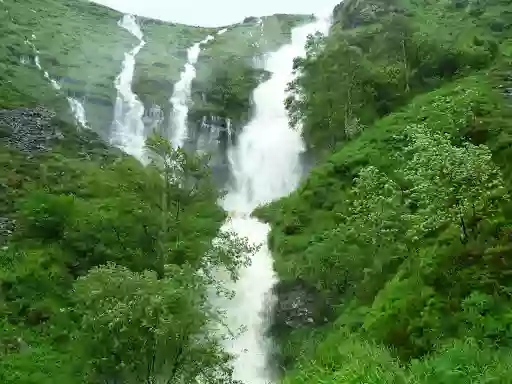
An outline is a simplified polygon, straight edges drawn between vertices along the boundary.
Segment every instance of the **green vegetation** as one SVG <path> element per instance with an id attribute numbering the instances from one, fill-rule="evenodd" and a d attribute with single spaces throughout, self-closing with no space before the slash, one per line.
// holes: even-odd
<path id="1" fill-rule="evenodd" d="M 213 384 L 232 383 L 230 357 L 221 347 L 222 337 L 238 330 L 224 330 L 223 315 L 209 303 L 212 290 L 229 295 L 210 272 L 223 267 L 236 279 L 238 268 L 255 249 L 231 233 L 218 233 L 226 215 L 217 204 L 222 192 L 214 185 L 206 159 L 173 148 L 161 137 L 151 137 L 146 144 L 152 163 L 144 168 L 138 161 L 105 144 L 99 137 L 108 134 L 116 93 L 113 83 L 120 70 L 124 54 L 136 44 L 135 38 L 117 24 L 122 14 L 83 0 L 17 1 L 1 1 L 0 32 L 4 38 L 0 51 L 0 201 L 0 382 L 7 384 L 94 383 L 169 383 L 198 381 Z M 229 108 L 232 118 L 246 118 L 250 93 L 260 80 L 260 71 L 252 68 L 251 57 L 286 42 L 291 26 L 304 18 L 282 15 L 265 18 L 263 34 L 260 25 L 248 19 L 245 33 L 252 29 L 260 48 L 246 46 L 247 36 L 241 37 L 236 49 L 226 50 L 241 28 L 226 32 L 229 37 L 209 44 L 203 66 L 197 70 L 201 82 L 217 82 L 208 67 L 222 68 L 213 58 L 219 52 L 230 52 L 217 58 L 225 64 L 228 57 L 234 65 L 223 73 L 228 96 L 207 96 L 219 116 L 222 108 Z M 217 30 L 139 19 L 147 43 L 137 58 L 134 87 L 146 104 L 156 103 L 168 108 L 167 102 L 186 60 L 185 49 Z M 83 99 L 90 125 L 97 133 L 76 130 L 65 96 Z M 45 70 L 63 86 L 57 93 L 44 74 Z M 37 68 L 36 55 L 43 69 Z"/>
<path id="2" fill-rule="evenodd" d="M 54 118 L 46 129 L 60 132 L 43 151 L 19 151 L 9 141 L 9 127 L 3 125 L 0 149 L 1 216 L 4 222 L 15 223 L 12 233 L 3 229 L 0 256 L 0 314 L 2 331 L 0 335 L 0 382 L 8 384 L 65 383 L 125 382 L 189 382 L 199 376 L 204 383 L 230 383 L 229 357 L 220 347 L 221 338 L 211 330 L 223 320 L 221 316 L 208 302 L 208 290 L 216 282 L 210 274 L 198 272 L 212 266 L 227 268 L 236 277 L 237 266 L 245 262 L 244 255 L 253 251 L 243 240 L 226 233 L 218 243 L 212 244 L 226 215 L 216 204 L 219 194 L 214 186 L 204 159 L 171 148 L 169 143 L 157 136 L 147 141 L 152 163 L 145 168 L 134 159 L 106 146 L 91 132 L 76 133 L 75 127 Z"/>
<path id="3" fill-rule="evenodd" d="M 295 193 L 258 210 L 258 215 L 273 223 L 269 241 L 281 282 L 276 289 L 280 303 L 285 303 L 299 291 L 307 298 L 314 294 L 315 306 L 306 305 L 307 318 L 296 320 L 298 311 L 278 306 L 273 331 L 279 343 L 278 357 L 285 372 L 283 383 L 458 383 L 511 382 L 512 368 L 510 357 L 512 350 L 510 276 L 512 221 L 512 169 L 510 164 L 512 128 L 512 45 L 512 15 L 506 1 L 494 0 L 474 2 L 347 0 L 335 8 L 335 22 L 328 37 L 318 36 L 310 38 L 307 57 L 296 61 L 298 77 L 290 86 L 292 93 L 287 105 L 293 124 L 301 124 L 306 142 L 321 161 Z"/>
<path id="4" fill-rule="evenodd" d="M 300 121 L 304 124 L 304 135 L 310 147 L 321 152 L 326 149 L 335 150 L 338 143 L 350 138 L 379 118 L 410 102 L 414 96 L 436 88 L 476 70 L 488 67 L 505 48 L 499 49 L 510 33 L 506 17 L 511 17 L 503 2 L 497 1 L 482 6 L 482 12 L 475 16 L 472 3 L 461 8 L 449 2 L 440 2 L 397 0 L 392 2 L 372 1 L 351 1 L 341 3 L 335 11 L 337 18 L 329 39 L 316 38 L 310 39 L 308 58 L 297 61 L 296 67 L 305 74 L 291 84 L 292 95 L 287 105 L 294 123 Z M 293 94 L 303 94 L 305 98 L 297 101 Z M 320 107 L 326 109 L 324 114 L 316 113 Z M 324 52 L 316 58 L 319 49 Z M 343 55 L 344 61 L 336 62 Z"/>
<path id="5" fill-rule="evenodd" d="M 199 125 L 203 116 L 212 117 L 228 118 L 232 121 L 234 129 L 240 129 L 249 119 L 251 112 L 250 98 L 254 88 L 268 77 L 266 71 L 256 65 L 254 60 L 261 58 L 263 54 L 276 50 L 281 46 L 291 41 L 291 29 L 299 24 L 309 21 L 312 17 L 303 15 L 287 15 L 278 14 L 266 17 L 246 19 L 243 23 L 228 27 L 226 32 L 215 37 L 214 41 L 208 44 L 202 52 L 197 67 L 197 77 L 194 82 L 192 92 L 193 106 L 190 112 L 190 122 Z"/>
<path id="6" fill-rule="evenodd" d="M 103 130 L 109 126 L 112 119 L 112 108 L 116 94 L 113 82 L 120 69 L 124 54 L 134 42 L 131 35 L 117 26 L 117 22 L 122 15 L 117 12 L 84 0 L 73 0 L 67 1 L 55 0 L 45 1 L 29 0 L 22 3 L 11 0 L 6 0 L 1 4 L 7 12 L 2 12 L 0 25 L 1 35 L 8 37 L 2 46 L 1 64 L 7 69 L 7 78 L 12 84 L 12 92 L 19 95 L 19 105 L 27 106 L 24 102 L 28 95 L 37 95 L 41 81 L 47 81 L 36 67 L 34 61 L 35 51 L 25 40 L 29 40 L 39 52 L 42 67 L 49 72 L 50 76 L 62 83 L 64 92 L 80 98 L 87 96 L 88 100 L 86 107 L 90 113 L 91 126 L 98 130 Z M 53 107 L 45 98 L 37 96 L 38 101 Z M 22 57 L 26 60 L 25 65 L 19 61 Z"/>
<path id="7" fill-rule="evenodd" d="M 241 23 L 227 26 L 224 34 L 217 34 L 222 28 L 207 28 L 187 26 L 140 18 L 144 38 L 148 43 L 141 51 L 138 56 L 133 88 L 146 106 L 157 104 L 163 108 L 165 117 L 169 117 L 170 109 L 169 99 L 174 85 L 179 79 L 187 58 L 187 49 L 211 35 L 214 39 L 203 44 L 196 68 L 197 76 L 192 85 L 192 101 L 189 116 L 189 123 L 199 129 L 203 117 L 215 117 L 229 118 L 239 126 L 246 122 L 250 113 L 250 98 L 252 91 L 264 78 L 264 71 L 255 67 L 253 60 L 266 52 L 274 50 L 290 40 L 291 29 L 296 25 L 309 19 L 309 16 L 281 15 L 258 18 L 250 18 Z"/>
<path id="8" fill-rule="evenodd" d="M 193 27 L 184 25 L 168 23 L 152 19 L 138 18 L 144 35 L 144 39 L 147 43 L 137 56 L 137 62 L 133 85 L 133 89 L 140 97 L 146 107 L 156 103 L 166 110 L 168 116 L 169 99 L 172 93 L 174 83 L 178 81 L 187 59 L 187 49 L 194 44 L 204 39 L 210 34 L 215 34 L 219 28 L 211 28 Z"/>
<path id="9" fill-rule="evenodd" d="M 277 353 L 285 384 L 328 383 L 512 383 L 511 263 L 512 215 L 512 13 L 507 0 L 346 0 L 335 8 L 331 35 L 310 38 L 306 58 L 296 60 L 297 76 L 286 104 L 293 124 L 302 126 L 305 140 L 320 162 L 296 192 L 257 211 L 274 226 L 269 239 L 280 281 L 276 289 L 279 301 L 272 331 L 279 345 Z M 204 159 L 173 148 L 159 136 L 146 142 L 152 161 L 147 167 L 109 147 L 90 132 L 78 133 L 62 119 L 52 119 L 44 150 L 17 150 L 8 118 L 0 114 L 0 220 L 0 381 L 7 384 L 184 382 L 231 383 L 230 356 L 223 351 L 215 329 L 222 324 L 222 315 L 208 302 L 209 287 L 221 288 L 209 272 L 211 266 L 225 268 L 233 275 L 253 248 L 228 233 L 213 244 L 225 215 L 216 203 L 219 197 Z M 6 0 L 0 30 L 10 30 L 0 51 L 1 107 L 9 109 L 44 104 L 56 110 L 60 118 L 68 110 L 63 96 L 55 93 L 34 65 L 32 48 L 23 41 L 30 38 L 40 51 L 43 66 L 65 83 L 65 92 L 80 92 L 89 83 L 87 93 L 112 102 L 113 84 L 124 53 L 135 41 L 116 24 L 121 15 L 83 1 L 24 2 L 23 11 L 15 2 Z M 199 62 L 190 119 L 194 122 L 209 114 L 241 123 L 248 118 L 250 93 L 266 74 L 251 64 L 253 58 L 286 42 L 292 25 L 308 18 L 277 15 L 263 20 L 248 19 L 206 45 Z M 214 30 L 180 26 L 144 19 L 141 25 L 148 39 L 136 71 L 135 87 L 147 103 L 165 103 L 184 58 L 184 49 Z M 76 69 L 87 60 L 91 72 Z M 172 61 L 159 55 L 170 52 Z"/>
<path id="10" fill-rule="evenodd" d="M 0 14 L 0 32 L 6 41 L 0 48 L 0 63 L 2 84 L 8 84 L 9 88 L 1 91 L 5 95 L 0 102 L 6 107 L 7 103 L 25 107 L 27 95 L 37 95 L 42 88 L 49 90 L 33 99 L 56 108 L 55 92 L 44 84 L 46 80 L 34 64 L 34 48 L 24 42 L 28 39 L 39 52 L 42 67 L 62 85 L 64 94 L 78 98 L 85 106 L 90 126 L 100 134 L 108 134 L 112 120 L 117 91 L 113 83 L 121 70 L 124 54 L 137 44 L 136 38 L 117 24 L 123 15 L 117 11 L 83 0 L 53 0 L 47 1 L 27 0 L 22 4 L 13 0 L 5 0 L 2 4 L 6 11 Z M 200 121 L 204 115 L 227 116 L 239 123 L 247 120 L 250 94 L 254 88 L 262 79 L 260 70 L 254 68 L 253 57 L 277 48 L 288 40 L 291 28 L 309 17 L 288 15 L 274 15 L 262 18 L 262 25 L 255 19 L 250 18 L 242 23 L 230 26 L 224 35 L 215 35 L 222 28 L 205 28 L 165 22 L 141 17 L 136 18 L 143 32 L 146 44 L 137 56 L 133 84 L 133 89 L 148 109 L 154 104 L 160 105 L 167 119 L 170 112 L 169 98 L 187 59 L 187 48 L 204 39 L 210 34 L 215 36 L 215 40 L 205 45 L 198 64 L 198 77 L 193 92 L 194 106 L 191 111 L 191 124 Z M 65 117 L 66 105 L 58 108 L 61 118 Z M 219 89 L 227 90 L 228 95 L 219 96 Z M 205 93 L 207 101 L 202 100 Z"/>

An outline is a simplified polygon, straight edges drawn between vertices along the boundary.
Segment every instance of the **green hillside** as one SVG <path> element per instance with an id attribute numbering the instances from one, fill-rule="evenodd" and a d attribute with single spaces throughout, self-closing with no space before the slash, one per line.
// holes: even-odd
<path id="1" fill-rule="evenodd" d="M 307 58 L 297 61 L 299 76 L 291 85 L 292 95 L 286 105 L 294 123 L 302 123 L 304 139 L 319 163 L 294 194 L 259 210 L 257 214 L 271 223 L 270 244 L 281 281 L 275 289 L 279 299 L 273 329 L 279 345 L 277 356 L 285 373 L 283 383 L 511 383 L 512 337 L 510 319 L 510 261 L 512 257 L 511 157 L 512 153 L 512 12 L 508 1 L 346 0 L 334 9 L 334 24 L 328 37 L 317 36 L 309 41 Z"/>
<path id="2" fill-rule="evenodd" d="M 291 28 L 312 19 L 308 16 L 284 15 L 274 15 L 268 17 L 247 19 L 243 23 L 229 27 L 225 33 L 217 37 L 202 53 L 199 61 L 197 77 L 193 87 L 193 105 L 191 113 L 191 122 L 197 122 L 205 115 L 217 116 L 223 118 L 230 118 L 239 130 L 250 117 L 250 98 L 252 91 L 266 76 L 265 72 L 260 68 L 255 67 L 254 59 L 260 58 L 263 54 L 277 50 L 280 46 L 291 41 Z M 206 96 L 204 101 L 202 94 Z"/>
<path id="3" fill-rule="evenodd" d="M 296 59 L 297 79 L 290 84 L 291 97 L 285 102 L 293 125 L 301 128 L 310 153 L 317 164 L 295 193 L 257 210 L 257 215 L 272 224 L 269 242 L 280 281 L 275 288 L 278 299 L 270 332 L 278 343 L 273 360 L 282 369 L 282 384 L 370 384 L 512 383 L 511 267 L 512 251 L 512 13 L 509 0 L 346 0 L 335 7 L 330 35 L 310 38 L 305 59 Z M 248 248 L 243 239 L 225 239 L 227 247 L 211 244 L 226 216 L 216 204 L 222 192 L 216 189 L 204 158 L 172 149 L 164 139 L 155 136 L 147 142 L 154 161 L 148 168 L 104 143 L 98 134 L 107 134 L 116 94 L 114 86 L 125 53 L 138 42 L 117 24 L 122 14 L 83 0 L 2 0 L 0 7 L 0 118 L 0 382 L 8 384 L 194 382 L 233 384 L 227 355 L 211 327 L 222 323 L 222 315 L 209 305 L 210 288 L 217 283 L 206 267 L 225 267 L 235 275 Z M 204 116 L 232 122 L 237 129 L 249 118 L 251 90 L 267 76 L 252 60 L 288 41 L 292 26 L 308 20 L 309 16 L 275 15 L 260 19 L 250 17 L 217 36 L 219 29 L 199 28 L 138 18 L 147 43 L 137 58 L 134 89 L 146 106 L 160 104 L 168 116 L 170 95 L 186 60 L 186 48 L 212 34 L 216 37 L 205 45 L 199 59 L 189 119 L 196 131 Z M 93 131 L 77 131 L 65 99 L 67 94 L 84 100 Z M 42 67 L 64 87 L 57 94 L 36 66 L 33 46 L 38 50 Z"/>
<path id="4" fill-rule="evenodd" d="M 36 68 L 34 60 L 35 52 L 27 40 L 38 50 L 42 67 L 63 86 L 63 93 L 83 100 L 91 127 L 102 134 L 108 134 L 113 116 L 113 109 L 116 98 L 115 79 L 121 70 L 124 54 L 137 44 L 136 38 L 119 26 L 118 21 L 123 17 L 121 13 L 85 0 L 52 0 L 46 1 L 28 0 L 21 3 L 14 0 L 6 0 L 1 4 L 5 11 L 0 13 L 0 32 L 5 38 L 1 48 L 2 83 L 9 84 L 9 89 L 1 89 L 7 96 L 2 99 L 2 104 L 23 105 L 27 95 L 50 102 L 52 95 L 39 95 L 38 88 L 43 76 Z M 198 68 L 198 81 L 195 86 L 195 95 L 214 93 L 218 85 L 216 68 L 226 68 L 225 61 L 228 55 L 231 63 L 227 81 L 234 84 L 232 93 L 245 104 L 259 77 L 252 69 L 252 56 L 271 50 L 288 41 L 291 27 L 297 22 L 308 20 L 305 16 L 276 15 L 263 18 L 263 28 L 251 18 L 244 23 L 227 27 L 229 31 L 209 44 Z M 164 22 L 140 17 L 138 21 L 144 34 L 146 44 L 136 58 L 136 66 L 133 84 L 133 89 L 148 109 L 158 103 L 168 117 L 170 110 L 169 99 L 186 61 L 186 49 L 211 34 L 215 35 L 221 28 L 204 28 Z M 191 117 L 191 122 L 196 121 L 198 116 L 214 108 L 218 114 L 226 103 L 216 101 L 214 94 L 207 106 L 199 105 Z M 232 106 L 233 119 L 238 119 L 242 113 L 240 107 Z M 241 72 L 246 75 L 244 80 L 237 78 Z M 258 44 L 259 48 L 250 46 L 253 42 Z"/>

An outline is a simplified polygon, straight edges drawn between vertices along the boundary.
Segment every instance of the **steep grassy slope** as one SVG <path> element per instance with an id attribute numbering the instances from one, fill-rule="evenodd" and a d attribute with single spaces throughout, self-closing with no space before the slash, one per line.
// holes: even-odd
<path id="1" fill-rule="evenodd" d="M 118 72 L 126 50 L 133 44 L 133 40 L 128 33 L 120 29 L 116 24 L 121 15 L 116 12 L 85 1 L 75 0 L 66 2 L 55 0 L 43 2 L 30 0 L 22 3 L 10 0 L 5 0 L 2 5 L 7 11 L 0 16 L 6 21 L 1 23 L 2 36 L 8 36 L 8 40 L 3 44 L 6 54 L 2 55 L 2 61 L 13 72 L 29 73 L 27 66 L 33 74 L 29 78 L 15 76 L 11 72 L 9 79 L 20 95 L 34 95 L 32 79 L 41 75 L 35 66 L 35 51 L 24 41 L 29 40 L 39 52 L 41 64 L 48 73 L 64 86 L 64 92 L 80 98 L 87 96 L 87 105 L 92 126 L 98 129 L 105 128 L 105 122 L 111 122 L 112 103 L 115 98 L 114 79 Z M 20 62 L 22 58 L 26 60 L 25 64 Z"/>
<path id="2" fill-rule="evenodd" d="M 19 66 L 21 57 L 29 59 L 27 64 L 34 70 L 34 52 L 30 45 L 23 43 L 28 38 L 40 52 L 41 65 L 51 76 L 62 84 L 65 93 L 84 101 L 92 127 L 99 131 L 108 131 L 112 118 L 116 94 L 114 82 L 121 69 L 124 53 L 130 50 L 136 43 L 136 39 L 117 24 L 123 15 L 117 11 L 83 0 L 39 2 L 33 1 L 22 3 L 9 0 L 4 2 L 7 11 L 5 15 L 7 22 L 2 24 L 5 34 L 10 36 L 5 48 L 9 51 L 5 58 Z M 164 23 L 148 19 L 142 19 L 141 23 L 148 42 L 137 58 L 137 69 L 134 84 L 134 91 L 138 92 L 149 106 L 153 103 L 168 99 L 173 84 L 179 77 L 179 73 L 186 59 L 181 51 L 207 34 L 210 30 L 175 24 Z M 30 93 L 21 82 L 17 85 L 21 93 Z"/>
<path id="3" fill-rule="evenodd" d="M 280 46 L 291 41 L 291 32 L 292 28 L 311 19 L 311 16 L 291 15 L 275 15 L 266 17 L 246 19 L 243 23 L 228 27 L 226 32 L 218 37 L 210 44 L 206 48 L 202 54 L 198 66 L 198 74 L 193 87 L 193 98 L 194 104 L 191 119 L 196 122 L 204 116 L 217 116 L 223 118 L 230 118 L 238 127 L 247 121 L 250 111 L 250 105 L 249 101 L 252 90 L 265 78 L 265 74 L 258 66 L 257 59 L 261 59 L 265 53 L 277 50 Z"/>
<path id="4" fill-rule="evenodd" d="M 149 43 L 139 54 L 133 88 L 147 107 L 156 104 L 163 108 L 167 126 L 171 106 L 169 102 L 175 84 L 179 79 L 187 57 L 187 48 L 203 40 L 209 35 L 215 38 L 201 46 L 201 51 L 196 68 L 197 75 L 192 84 L 192 101 L 188 117 L 192 143 L 201 132 L 202 122 L 211 122 L 212 118 L 221 119 L 225 125 L 225 119 L 231 119 L 234 128 L 240 128 L 247 120 L 250 113 L 250 96 L 253 90 L 264 78 L 264 72 L 256 67 L 254 60 L 263 54 L 269 52 L 290 41 L 290 32 L 293 27 L 310 19 L 307 15 L 274 15 L 260 18 L 248 18 L 241 23 L 220 28 L 195 28 L 145 19 L 141 19 L 142 29 Z M 221 34 L 216 34 L 222 30 L 226 31 Z"/>
<path id="5" fill-rule="evenodd" d="M 143 32 L 148 43 L 141 51 L 137 57 L 137 63 L 134 78 L 133 88 L 147 107 L 157 103 L 169 113 L 169 100 L 171 96 L 174 84 L 180 79 L 180 74 L 187 60 L 187 49 L 194 44 L 204 39 L 210 34 L 214 35 L 220 28 L 209 28 L 193 27 L 179 24 L 175 24 L 144 18 L 138 18 Z"/>
<path id="6" fill-rule="evenodd" d="M 112 119 L 116 93 L 114 82 L 121 69 L 124 54 L 136 44 L 136 39 L 117 24 L 122 17 L 121 13 L 85 0 L 58 1 L 54 0 L 43 2 L 31 0 L 22 3 L 12 0 L 5 0 L 2 5 L 0 33 L 5 36 L 1 61 L 5 83 L 10 84 L 9 99 L 16 104 L 15 95 L 31 95 L 42 75 L 36 68 L 34 46 L 39 52 L 40 62 L 44 70 L 63 86 L 63 93 L 83 101 L 91 125 L 97 132 L 108 133 Z M 155 104 L 163 108 L 167 117 L 170 111 L 169 99 L 187 58 L 186 49 L 205 38 L 209 34 L 215 34 L 221 28 L 203 28 L 163 22 L 145 18 L 138 18 L 147 43 L 137 57 L 133 88 L 148 109 Z M 235 59 L 243 58 L 243 63 L 247 66 L 252 55 L 263 50 L 270 50 L 285 42 L 293 22 L 305 18 L 282 15 L 264 18 L 264 35 L 259 24 L 252 22 L 230 27 L 224 38 L 211 42 L 201 66 L 198 70 L 202 85 L 195 94 L 214 93 L 210 86 L 212 69 L 223 65 L 213 63 L 225 61 L 227 52 Z M 241 93 L 246 101 L 255 81 L 251 75 Z M 259 45 L 259 49 L 249 48 L 252 39 Z M 204 108 L 198 105 L 198 116 Z M 255 39 L 247 38 L 248 34 L 252 34 Z M 250 67 L 243 70 L 251 71 Z"/>
<path id="7" fill-rule="evenodd" d="M 307 58 L 296 63 L 301 74 L 291 88 L 302 98 L 288 101 L 291 117 L 304 124 L 304 135 L 309 144 L 324 160 L 292 195 L 259 210 L 258 214 L 272 223 L 273 228 L 269 239 L 281 283 L 275 288 L 279 298 L 273 330 L 280 345 L 279 354 L 283 366 L 288 372 L 285 383 L 325 382 L 330 383 L 378 383 L 503 382 L 510 382 L 510 327 L 511 193 L 512 82 L 511 65 L 512 12 L 505 1 L 486 1 L 475 3 L 415 1 L 410 2 L 346 1 L 337 6 L 331 37 L 311 39 Z"/>
<path id="8" fill-rule="evenodd" d="M 292 27 L 310 21 L 311 17 L 307 15 L 277 15 L 259 18 L 247 18 L 242 23 L 227 27 L 225 33 L 215 36 L 214 40 L 205 45 L 197 65 L 197 76 L 192 83 L 192 101 L 189 113 L 189 143 L 191 148 L 210 151 L 215 154 L 212 163 L 216 177 L 222 183 L 226 182 L 229 173 L 226 149 L 235 142 L 238 133 L 252 115 L 251 95 L 254 89 L 269 75 L 262 67 L 261 59 L 264 54 L 277 49 L 290 41 Z"/>

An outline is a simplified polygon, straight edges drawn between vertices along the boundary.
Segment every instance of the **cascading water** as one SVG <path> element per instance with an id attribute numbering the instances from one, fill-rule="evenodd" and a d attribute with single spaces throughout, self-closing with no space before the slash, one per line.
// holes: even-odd
<path id="1" fill-rule="evenodd" d="M 132 83 L 135 67 L 135 58 L 144 45 L 143 34 L 133 15 L 125 15 L 118 25 L 125 29 L 133 35 L 139 40 L 139 44 L 129 52 L 125 54 L 121 72 L 116 79 L 115 85 L 118 92 L 115 107 L 113 126 L 113 130 L 111 138 L 111 142 L 129 154 L 134 156 L 143 162 L 145 141 L 143 117 L 144 113 L 144 106 L 132 90 Z"/>
<path id="2" fill-rule="evenodd" d="M 249 216 L 257 206 L 289 194 L 297 187 L 302 173 L 299 157 L 304 148 L 300 133 L 290 128 L 284 105 L 287 83 L 292 80 L 293 58 L 306 54 L 304 48 L 308 34 L 319 31 L 327 34 L 329 26 L 328 19 L 321 19 L 314 23 L 296 28 L 292 31 L 292 43 L 267 56 L 265 67 L 272 74 L 270 79 L 255 89 L 253 96 L 255 107 L 254 117 L 243 130 L 239 138 L 237 146 L 230 151 L 230 160 L 234 185 L 225 198 L 223 208 L 230 213 L 230 218 L 223 228 L 248 238 L 250 242 L 262 245 L 258 253 L 253 256 L 251 265 L 241 270 L 239 280 L 230 287 L 235 291 L 235 297 L 222 304 L 226 306 L 228 326 L 232 329 L 247 328 L 239 337 L 226 341 L 226 349 L 237 356 L 234 365 L 234 377 L 246 384 L 266 384 L 272 381 L 272 374 L 268 364 L 269 342 L 264 336 L 266 326 L 265 311 L 272 288 L 276 281 L 272 266 L 272 258 L 265 241 L 270 227 Z"/>
<path id="3" fill-rule="evenodd" d="M 85 109 L 82 103 L 78 100 L 72 97 L 68 96 L 66 98 L 72 112 L 75 117 L 77 123 L 83 128 L 88 128 Z M 44 70 L 40 62 L 39 53 L 34 44 L 30 41 L 26 39 L 25 43 L 31 46 L 35 53 L 34 63 L 39 70 L 43 72 L 44 77 L 49 81 L 53 88 L 57 91 L 61 91 L 62 89 L 61 85 L 54 79 L 50 77 L 48 71 Z M 32 39 L 36 38 L 34 34 L 32 34 Z"/>
<path id="4" fill-rule="evenodd" d="M 175 85 L 170 101 L 173 109 L 170 121 L 172 125 L 171 130 L 171 143 L 174 148 L 181 147 L 187 138 L 188 133 L 187 122 L 189 108 L 188 104 L 190 99 L 192 82 L 196 76 L 195 64 L 197 63 L 201 49 L 201 45 L 215 38 L 209 34 L 205 39 L 191 46 L 187 51 L 187 62 L 184 70 L 181 74 L 180 79 Z"/>
<path id="5" fill-rule="evenodd" d="M 76 98 L 68 97 L 67 99 L 71 109 L 78 123 L 83 127 L 88 127 L 84 105 L 78 100 Z"/>

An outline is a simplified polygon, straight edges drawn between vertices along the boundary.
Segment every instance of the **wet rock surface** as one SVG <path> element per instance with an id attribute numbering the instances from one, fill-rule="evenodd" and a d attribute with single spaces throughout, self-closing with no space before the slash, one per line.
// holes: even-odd
<path id="1" fill-rule="evenodd" d="M 330 307 L 326 299 L 314 288 L 299 280 L 291 282 L 281 282 L 276 285 L 274 289 L 274 293 L 277 297 L 277 302 L 274 309 L 273 316 L 273 323 L 271 332 L 275 332 L 279 333 L 287 330 L 300 328 L 306 326 L 312 326 L 324 324 L 328 321 L 331 311 Z"/>
<path id="2" fill-rule="evenodd" d="M 52 128 L 51 124 L 52 120 L 55 116 L 55 113 L 43 107 L 29 108 L 21 108 L 9 110 L 0 109 L 0 135 L 2 140 L 8 145 L 23 152 L 37 152 L 49 149 L 51 140 L 63 136 L 59 132 Z"/>
<path id="3" fill-rule="evenodd" d="M 510 98 L 512 99 L 512 72 L 504 72 L 499 74 L 499 81 L 502 83 L 497 87 L 505 97 Z"/>
<path id="4" fill-rule="evenodd" d="M 0 246 L 4 244 L 7 238 L 14 232 L 15 228 L 15 220 L 13 219 L 8 218 L 4 217 L 0 217 Z"/>

